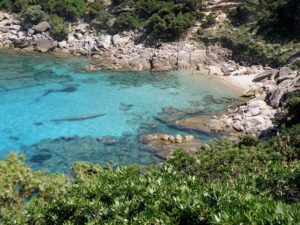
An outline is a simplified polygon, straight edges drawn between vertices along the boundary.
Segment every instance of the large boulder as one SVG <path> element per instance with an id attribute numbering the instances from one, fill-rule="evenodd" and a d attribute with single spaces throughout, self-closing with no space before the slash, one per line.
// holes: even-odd
<path id="1" fill-rule="evenodd" d="M 84 34 L 85 33 L 87 32 L 87 29 L 89 25 L 86 23 L 81 23 L 75 27 L 75 32 Z"/>
<path id="2" fill-rule="evenodd" d="M 4 33 L 8 33 L 10 31 L 10 27 L 8 26 L 0 26 L 0 32 Z"/>
<path id="3" fill-rule="evenodd" d="M 131 35 L 123 35 L 117 34 L 112 37 L 112 42 L 114 46 L 118 47 L 123 46 L 128 44 L 131 39 Z"/>
<path id="4" fill-rule="evenodd" d="M 253 82 L 260 82 L 267 79 L 271 78 L 273 74 L 273 71 L 271 70 L 267 70 L 263 72 L 254 77 Z"/>
<path id="5" fill-rule="evenodd" d="M 81 33 L 75 33 L 74 36 L 76 39 L 81 40 L 83 38 L 83 34 Z"/>
<path id="6" fill-rule="evenodd" d="M 291 75 L 293 72 L 289 67 L 282 67 L 281 69 L 280 67 L 279 73 L 279 77 L 283 77 Z"/>
<path id="7" fill-rule="evenodd" d="M 291 80 L 285 80 L 279 84 L 275 89 L 271 91 L 271 96 L 270 94 L 269 101 L 270 105 L 274 108 L 277 108 L 280 104 L 283 97 L 288 91 L 289 87 L 292 85 L 293 81 Z"/>
<path id="8" fill-rule="evenodd" d="M 69 47 L 68 46 L 68 43 L 64 40 L 65 41 L 58 42 L 58 47 L 62 49 L 65 48 Z"/>
<path id="9" fill-rule="evenodd" d="M 14 24 L 9 27 L 11 29 L 9 30 L 14 30 L 19 31 L 21 27 L 20 25 L 16 25 Z"/>
<path id="10" fill-rule="evenodd" d="M 256 108 L 263 109 L 267 107 L 267 103 L 265 101 L 261 100 L 251 100 L 250 102 L 249 100 L 248 106 L 251 110 L 251 108 Z"/>
<path id="11" fill-rule="evenodd" d="M 48 22 L 44 21 L 42 22 L 41 22 L 38 24 L 32 27 L 32 28 L 35 32 L 36 33 L 42 33 L 48 30 L 49 28 L 50 30 L 50 24 Z"/>
<path id="12" fill-rule="evenodd" d="M 5 26 L 10 26 L 12 23 L 12 21 L 8 19 L 5 19 L 0 22 L 0 27 Z"/>
<path id="13" fill-rule="evenodd" d="M 47 39 L 41 39 L 37 41 L 36 40 L 35 46 L 35 50 L 41 52 L 45 53 L 50 51 L 54 49 L 57 45 L 58 44 L 54 41 Z"/>
<path id="14" fill-rule="evenodd" d="M 290 68 L 286 67 L 282 67 L 279 71 L 278 76 L 276 82 L 277 80 L 277 84 L 279 84 L 284 81 L 286 80 L 290 80 L 296 77 L 296 75 Z"/>
<path id="15" fill-rule="evenodd" d="M 99 36 L 97 42 L 97 46 L 100 48 L 108 49 L 110 47 L 112 40 L 112 36 L 110 35 L 101 35 L 103 36 Z"/>

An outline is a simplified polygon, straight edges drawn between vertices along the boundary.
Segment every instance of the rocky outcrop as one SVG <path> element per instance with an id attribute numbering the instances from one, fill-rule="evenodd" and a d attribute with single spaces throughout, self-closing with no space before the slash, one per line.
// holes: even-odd
<path id="1" fill-rule="evenodd" d="M 44 21 L 32 27 L 32 31 L 33 29 L 35 33 L 41 33 L 46 32 L 49 28 L 50 30 L 50 24 L 48 22 Z"/>
<path id="2" fill-rule="evenodd" d="M 254 135 L 266 135 L 274 129 L 273 119 L 277 116 L 275 115 L 282 113 L 281 104 L 287 94 L 296 91 L 300 91 L 300 76 L 298 76 L 296 72 L 286 67 L 283 67 L 278 70 L 266 68 L 266 71 L 255 76 L 253 80 L 254 84 L 249 90 L 246 90 L 243 94 L 244 97 L 252 98 L 248 102 L 234 109 L 230 109 L 225 113 L 218 116 L 208 116 L 198 115 L 176 120 L 177 121 L 172 123 L 177 127 L 183 129 L 190 129 L 200 131 L 223 133 L 231 134 L 237 136 L 245 134 Z"/>
<path id="3" fill-rule="evenodd" d="M 9 14 L 0 12 L 0 47 L 22 49 L 28 51 L 34 51 L 47 52 L 51 51 L 67 53 L 77 55 L 82 55 L 91 56 L 94 60 L 91 66 L 87 67 L 93 70 L 101 69 L 108 70 L 145 71 L 143 70 L 161 71 L 178 70 L 185 69 L 205 71 L 212 75 L 229 75 L 236 70 L 236 64 L 232 63 L 226 62 L 229 54 L 226 50 L 216 46 L 207 47 L 195 41 L 188 40 L 166 43 L 157 43 L 150 45 L 140 41 L 140 33 L 130 32 L 124 32 L 114 35 L 102 34 L 98 35 L 88 24 L 79 22 L 75 24 L 70 24 L 68 37 L 58 42 L 53 39 L 50 34 L 51 27 L 48 22 L 43 21 L 36 25 L 24 24 L 14 16 Z"/>
<path id="4" fill-rule="evenodd" d="M 191 153 L 195 153 L 196 152 L 201 148 L 201 144 L 199 140 L 195 139 L 193 136 L 189 135 L 179 135 L 181 134 L 173 135 L 163 134 L 157 133 L 159 134 L 154 134 L 144 135 L 140 137 L 139 141 L 140 147 L 141 149 L 153 152 L 158 156 L 161 158 L 165 159 L 170 156 L 172 152 L 176 149 L 179 149 L 184 150 Z"/>

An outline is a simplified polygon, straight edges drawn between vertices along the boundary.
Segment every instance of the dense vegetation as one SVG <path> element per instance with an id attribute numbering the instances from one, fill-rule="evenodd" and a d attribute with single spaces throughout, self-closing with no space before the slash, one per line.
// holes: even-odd
<path id="1" fill-rule="evenodd" d="M 295 60 L 300 50 L 299 36 L 300 26 L 300 19 L 299 15 L 300 9 L 300 2 L 297 0 L 244 0 L 240 6 L 231 10 L 229 14 L 230 22 L 225 24 L 214 32 L 200 30 L 197 38 L 209 43 L 218 42 L 233 51 L 233 58 L 238 61 L 251 64 L 268 64 L 276 67 L 288 64 L 294 69 L 299 69 L 299 61 Z"/>
<path id="2" fill-rule="evenodd" d="M 113 6 L 110 10 L 106 10 L 103 0 L 88 1 L 84 0 L 65 0 L 59 1 L 53 0 L 49 1 L 39 0 L 4 0 L 0 2 L 0 9 L 8 10 L 19 14 L 25 18 L 25 22 L 36 23 L 42 20 L 51 20 L 55 34 L 64 33 L 67 22 L 74 22 L 79 19 L 96 22 L 98 29 L 107 32 L 113 32 L 132 29 L 143 29 L 146 35 L 167 39 L 174 39 L 178 37 L 188 28 L 192 26 L 194 22 L 201 14 L 196 12 L 203 7 L 202 0 L 185 0 L 187 1 L 178 0 L 113 0 Z"/>
<path id="3" fill-rule="evenodd" d="M 238 143 L 232 143 L 226 140 L 211 144 L 211 148 L 199 151 L 195 156 L 177 150 L 172 158 L 162 164 L 141 169 L 136 166 L 129 166 L 116 168 L 106 167 L 84 163 L 78 163 L 72 168 L 73 178 L 68 177 L 62 174 L 54 174 L 47 176 L 40 172 L 34 172 L 25 165 L 22 157 L 11 155 L 5 160 L 0 161 L 0 224 L 7 224 L 180 224 L 300 224 L 300 129 L 299 118 L 300 104 L 299 95 L 294 95 L 287 98 L 286 105 L 289 109 L 287 119 L 282 121 L 280 130 L 275 137 L 263 141 L 252 137 L 245 137 Z"/>

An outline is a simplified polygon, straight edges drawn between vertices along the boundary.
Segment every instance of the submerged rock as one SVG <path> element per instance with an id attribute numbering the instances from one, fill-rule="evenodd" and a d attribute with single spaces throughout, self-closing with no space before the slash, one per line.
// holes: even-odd
<path id="1" fill-rule="evenodd" d="M 47 160 L 51 158 L 53 156 L 50 154 L 39 154 L 32 156 L 30 159 L 31 162 L 40 163 L 42 163 Z"/>

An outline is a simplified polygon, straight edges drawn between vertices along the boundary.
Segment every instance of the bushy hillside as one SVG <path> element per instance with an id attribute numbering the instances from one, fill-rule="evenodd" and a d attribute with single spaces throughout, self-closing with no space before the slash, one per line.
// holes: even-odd
<path id="1" fill-rule="evenodd" d="M 104 4 L 103 0 L 88 1 L 84 0 L 65 0 L 59 1 L 53 0 L 49 1 L 39 0 L 3 0 L 0 4 L 0 9 L 8 10 L 17 13 L 25 19 L 24 23 L 37 23 L 43 20 L 51 20 L 54 29 L 57 27 L 64 27 L 67 22 L 74 22 L 79 19 L 92 22 L 97 25 L 98 29 L 107 32 L 119 32 L 123 30 L 139 29 L 145 31 L 145 34 L 155 38 L 170 39 L 175 39 L 181 35 L 185 30 L 191 27 L 200 14 L 198 12 L 203 6 L 202 0 L 185 0 L 187 1 L 178 0 L 114 0 L 112 5 L 108 6 Z"/>
<path id="2" fill-rule="evenodd" d="M 295 60 L 299 57 L 300 47 L 299 39 L 300 35 L 300 2 L 297 0 L 244 0 L 237 8 L 233 8 L 229 13 L 228 17 L 230 21 L 226 23 L 214 32 L 199 31 L 198 38 L 209 43 L 214 42 L 218 42 L 222 44 L 233 51 L 233 58 L 238 61 L 245 63 L 256 64 L 268 64 L 275 67 L 289 64 L 293 69 L 298 69 L 300 64 L 300 60 Z"/>
<path id="3" fill-rule="evenodd" d="M 158 224 L 289 224 L 293 225 L 300 223 L 300 124 L 295 124 L 300 107 L 298 95 L 292 95 L 286 102 L 289 111 L 287 120 L 280 121 L 282 128 L 277 135 L 267 140 L 261 140 L 251 137 L 245 137 L 238 143 L 234 144 L 227 140 L 220 141 L 194 155 L 190 155 L 180 151 L 176 151 L 173 158 L 161 164 L 141 169 L 136 166 L 131 166 L 115 168 L 79 163 L 73 167 L 73 177 L 68 177 L 62 174 L 54 174 L 47 176 L 40 172 L 32 172 L 24 163 L 22 158 L 11 155 L 5 160 L 0 162 L 0 224 Z"/>

